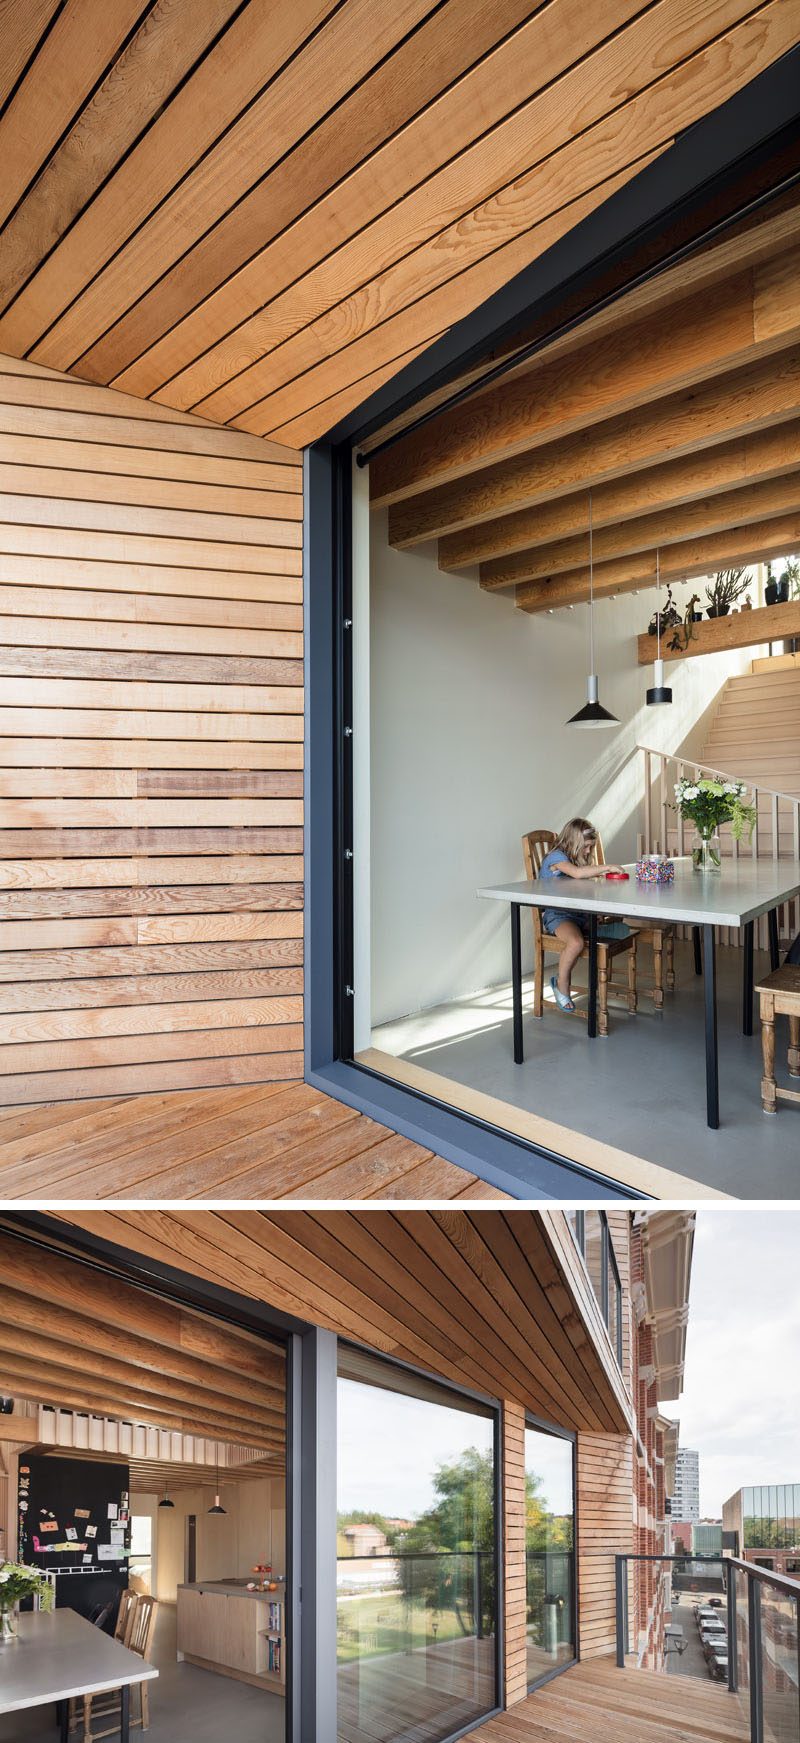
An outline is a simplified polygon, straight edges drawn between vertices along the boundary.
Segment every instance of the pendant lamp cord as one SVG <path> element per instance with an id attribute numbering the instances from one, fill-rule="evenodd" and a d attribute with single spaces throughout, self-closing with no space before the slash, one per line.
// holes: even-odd
<path id="1" fill-rule="evenodd" d="M 593 524 L 592 501 L 592 492 L 590 488 L 588 497 L 589 517 L 589 548 L 590 590 L 590 672 L 595 673 L 594 629 L 593 616 Z"/>

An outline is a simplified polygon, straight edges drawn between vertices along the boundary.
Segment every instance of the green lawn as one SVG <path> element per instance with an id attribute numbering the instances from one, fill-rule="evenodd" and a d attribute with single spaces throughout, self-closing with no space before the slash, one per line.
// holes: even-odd
<path id="1" fill-rule="evenodd" d="M 337 1608 L 338 1662 L 345 1663 L 360 1658 L 417 1649 L 434 1643 L 465 1637 L 454 1609 L 428 1609 L 419 1599 L 409 1604 L 396 1592 L 339 1598 Z M 469 1628 L 471 1617 L 465 1612 L 464 1622 Z"/>

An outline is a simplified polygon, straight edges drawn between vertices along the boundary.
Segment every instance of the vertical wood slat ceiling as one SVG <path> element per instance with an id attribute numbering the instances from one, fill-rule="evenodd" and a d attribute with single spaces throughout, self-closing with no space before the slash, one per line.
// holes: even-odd
<path id="1" fill-rule="evenodd" d="M 4 189 L 0 210 L 0 350 L 299 447 L 315 437 L 578 222 L 685 130 L 797 43 L 797 0 L 606 0 L 595 8 L 580 0 L 399 0 L 391 7 L 364 0 L 155 0 L 6 1 L 0 20 L 0 64 L 8 68 L 0 128 Z"/>
<path id="2" fill-rule="evenodd" d="M 38 365 L 0 358 L 0 1106 L 143 1091 L 249 1084 L 302 1077 L 302 880 L 303 758 L 302 617 L 302 474 L 297 453 L 58 374 Z"/>

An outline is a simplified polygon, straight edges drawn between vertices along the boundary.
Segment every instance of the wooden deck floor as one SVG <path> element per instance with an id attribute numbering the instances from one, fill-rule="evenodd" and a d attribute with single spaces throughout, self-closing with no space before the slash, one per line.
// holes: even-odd
<path id="1" fill-rule="evenodd" d="M 108 1199 L 292 1199 L 502 1199 L 506 1196 L 466 1171 L 301 1082 L 272 1084 L 43 1105 L 0 1113 L 0 1197 L 7 1200 Z"/>
<path id="2" fill-rule="evenodd" d="M 737 1698 L 722 1685 L 686 1677 L 633 1670 L 619 1671 L 610 1659 L 584 1661 L 475 1732 L 476 1743 L 712 1743 L 749 1743 L 750 1731 Z"/>

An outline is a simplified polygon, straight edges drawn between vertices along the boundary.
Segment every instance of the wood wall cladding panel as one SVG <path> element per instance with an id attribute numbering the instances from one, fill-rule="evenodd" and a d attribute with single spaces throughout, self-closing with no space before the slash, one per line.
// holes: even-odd
<path id="1" fill-rule="evenodd" d="M 578 1433 L 577 1448 L 577 1512 L 578 1584 L 581 1595 L 580 1618 L 580 1648 L 582 1660 L 611 1654 L 615 1646 L 615 1554 L 634 1551 L 634 1520 L 633 1441 L 630 1435 Z"/>
<path id="2" fill-rule="evenodd" d="M 302 1045 L 302 643 L 298 541 L 302 508 L 298 455 L 274 447 L 264 463 L 244 457 L 230 433 L 135 406 L 137 446 L 117 446 L 115 437 L 134 403 L 106 389 L 89 389 L 24 362 L 0 372 L 0 394 L 45 418 L 60 407 L 71 420 L 69 435 L 57 438 L 67 467 L 38 466 L 35 436 L 6 436 L 0 550 L 3 554 L 0 737 L 0 985 L 0 1102 L 93 1095 L 97 1086 L 146 1087 L 150 1068 L 160 1088 L 298 1075 Z M 295 604 L 271 601 L 268 565 L 285 550 L 297 568 Z M 151 471 L 98 473 L 97 423 L 105 425 L 118 463 L 133 454 Z M 250 564 L 244 600 L 214 596 L 220 553 L 235 575 L 242 560 Z M 31 554 L 42 529 L 53 542 L 46 586 Z M 158 579 L 155 593 L 142 592 L 142 538 Z M 58 557 L 65 539 L 83 585 L 71 586 Z M 185 441 L 199 437 L 213 476 L 192 479 L 199 456 Z M 180 462 L 173 478 L 159 476 L 163 453 Z M 11 572 L 16 541 L 24 566 Z M 56 494 L 65 475 L 70 493 Z"/>
<path id="3" fill-rule="evenodd" d="M 504 1515 L 505 1667 L 505 1705 L 510 1707 L 525 1699 L 527 1695 L 526 1487 L 525 1464 L 525 1409 L 507 1398 L 504 1402 L 502 1444 Z"/>
<path id="4" fill-rule="evenodd" d="M 403 0 L 390 9 L 368 0 L 199 0 L 187 22 L 176 0 L 130 0 L 110 18 L 95 0 L 72 0 L 55 15 L 38 54 L 24 64 L 54 9 L 37 0 L 19 33 L 13 6 L 0 14 L 0 38 L 22 79 L 0 127 L 23 144 L 9 198 L 21 197 L 7 230 L 0 349 L 23 358 L 182 408 L 199 405 L 243 428 L 301 445 L 322 434 L 334 419 L 537 255 L 582 216 L 579 200 L 599 203 L 677 136 L 797 44 L 794 0 L 651 0 L 613 0 L 598 10 L 571 1 Z M 25 422 L 12 394 L 0 413 L 0 435 L 69 439 L 70 408 L 43 395 L 48 429 Z M 133 414 L 119 405 L 119 442 L 145 448 Z M 82 439 L 103 443 L 99 427 Z"/>

